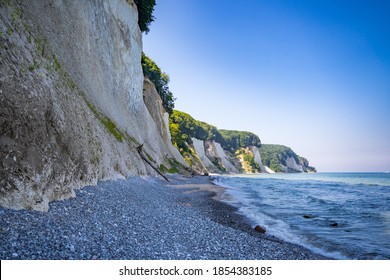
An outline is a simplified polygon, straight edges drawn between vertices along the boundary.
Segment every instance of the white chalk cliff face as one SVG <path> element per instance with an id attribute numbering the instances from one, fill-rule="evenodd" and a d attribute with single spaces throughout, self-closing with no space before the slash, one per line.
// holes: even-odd
<path id="1" fill-rule="evenodd" d="M 254 158 L 254 161 L 258 164 L 259 164 L 261 172 L 264 173 L 275 173 L 269 168 L 268 168 L 265 166 L 263 164 L 259 150 L 256 146 L 250 146 L 249 148 L 253 154 Z"/>
<path id="2" fill-rule="evenodd" d="M 214 171 L 218 170 L 217 169 L 217 168 L 210 160 L 207 156 L 205 151 L 204 142 L 205 141 L 194 138 L 191 138 L 193 143 L 194 149 L 198 156 L 205 170 Z"/>
<path id="3" fill-rule="evenodd" d="M 0 206 L 19 209 L 47 210 L 49 201 L 74 197 L 74 188 L 95 184 L 99 180 L 122 178 L 131 175 L 155 174 L 152 168 L 144 163 L 135 148 L 144 143 L 144 150 L 157 166 L 161 164 L 168 166 L 173 158 L 182 164 L 186 164 L 176 149 L 172 146 L 167 130 L 167 117 L 160 113 L 153 113 L 154 109 L 147 108 L 143 100 L 144 79 L 141 66 L 142 37 L 138 25 L 138 16 L 136 5 L 131 1 L 122 0 L 70 1 L 61 0 L 55 1 L 11 1 L 0 5 L 0 56 L 2 60 L 0 66 Z"/>
<path id="4" fill-rule="evenodd" d="M 150 129 L 150 126 L 155 126 L 159 134 L 158 140 L 161 140 L 157 142 L 158 145 L 163 152 L 176 160 L 181 164 L 188 167 L 187 163 L 185 161 L 179 151 L 173 146 L 171 139 L 171 135 L 169 129 L 169 114 L 165 110 L 161 99 L 153 83 L 149 79 L 145 79 L 144 82 L 143 92 L 144 102 L 153 120 L 153 122 L 146 127 L 143 127 L 143 129 Z M 164 161 L 164 159 L 161 160 Z"/>
<path id="5" fill-rule="evenodd" d="M 229 160 L 229 158 L 221 146 L 220 143 L 213 141 L 207 140 L 209 141 L 205 141 L 205 151 L 208 158 L 211 159 L 215 160 L 228 172 L 238 173 L 238 171 Z M 218 169 L 220 169 L 219 166 Z"/>
<path id="6" fill-rule="evenodd" d="M 297 163 L 293 157 L 288 157 L 286 160 L 286 166 L 289 168 L 294 170 L 298 172 L 303 172 L 303 166 L 298 163 Z"/>

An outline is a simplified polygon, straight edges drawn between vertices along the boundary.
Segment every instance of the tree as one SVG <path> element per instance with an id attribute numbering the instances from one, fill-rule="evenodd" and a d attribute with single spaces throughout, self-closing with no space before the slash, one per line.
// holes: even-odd
<path id="1" fill-rule="evenodd" d="M 219 131 L 223 139 L 221 143 L 222 147 L 227 150 L 234 152 L 239 148 L 243 147 L 252 146 L 261 147 L 261 142 L 258 136 L 250 132 L 243 131 L 227 130 L 220 129 Z"/>
<path id="2" fill-rule="evenodd" d="M 143 53 L 142 52 L 141 62 L 143 70 L 144 75 L 150 79 L 154 83 L 155 87 L 161 98 L 164 107 L 167 112 L 171 115 L 173 111 L 175 98 L 174 98 L 172 93 L 169 89 L 168 82 L 169 84 L 169 76 L 165 73 L 161 71 L 161 70 L 154 61 Z"/>
<path id="3" fill-rule="evenodd" d="M 138 24 L 140 28 L 140 30 L 146 34 L 150 31 L 149 26 L 154 20 L 155 18 L 153 14 L 155 3 L 156 5 L 155 0 L 134 0 L 135 4 L 137 5 L 138 15 Z"/>

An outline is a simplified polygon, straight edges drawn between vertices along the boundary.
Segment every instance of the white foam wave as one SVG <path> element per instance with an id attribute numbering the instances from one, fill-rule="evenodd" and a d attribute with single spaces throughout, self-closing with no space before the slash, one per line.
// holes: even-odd
<path id="1" fill-rule="evenodd" d="M 339 252 L 328 252 L 312 245 L 307 241 L 305 241 L 304 237 L 296 232 L 285 222 L 279 219 L 277 219 L 259 211 L 259 208 L 253 204 L 253 200 L 249 195 L 246 189 L 230 185 L 233 183 L 223 179 L 225 178 L 216 177 L 214 183 L 225 188 L 226 188 L 226 196 L 228 199 L 221 198 L 226 202 L 239 208 L 239 213 L 245 216 L 253 223 L 252 226 L 260 225 L 265 228 L 268 234 L 287 242 L 299 245 L 315 253 L 335 259 L 348 259 Z"/>

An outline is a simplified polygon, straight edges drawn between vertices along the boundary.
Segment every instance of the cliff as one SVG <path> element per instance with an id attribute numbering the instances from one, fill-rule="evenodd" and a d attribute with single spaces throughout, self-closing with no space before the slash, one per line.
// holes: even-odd
<path id="1" fill-rule="evenodd" d="M 309 162 L 304 158 L 297 156 L 290 148 L 279 145 L 263 145 L 258 136 L 250 132 L 230 130 L 220 130 L 213 126 L 203 122 L 193 119 L 189 114 L 178 111 L 174 111 L 170 118 L 170 129 L 173 136 L 172 140 L 174 144 L 179 150 L 187 162 L 195 172 L 200 173 L 267 173 L 284 172 L 288 173 L 295 172 L 315 172 L 315 168 L 309 166 Z"/>
<path id="2" fill-rule="evenodd" d="M 74 188 L 95 184 L 99 180 L 122 178 L 132 175 L 156 174 L 154 170 L 142 160 L 136 149 L 141 144 L 146 155 L 155 165 L 163 169 L 179 169 L 186 166 L 186 162 L 173 146 L 170 140 L 167 117 L 156 103 L 144 101 L 153 91 L 153 86 L 144 81 L 141 65 L 142 37 L 137 23 L 138 17 L 136 5 L 130 0 L 94 1 L 18 1 L 8 0 L 0 3 L 0 156 L 1 160 L 0 177 L 0 206 L 18 209 L 48 210 L 48 201 L 74 197 Z"/>
<path id="3" fill-rule="evenodd" d="M 161 94 L 161 89 L 167 90 L 168 77 L 161 72 L 162 83 L 155 85 L 142 74 L 147 63 L 155 63 L 148 59 L 141 67 L 142 37 L 138 22 L 137 6 L 133 0 L 90 0 L 86 1 L 44 0 L 31 1 L 23 0 L 7 0 L 0 3 L 0 206 L 17 209 L 30 209 L 47 211 L 50 201 L 64 199 L 75 196 L 74 189 L 96 184 L 98 180 L 123 178 L 133 175 L 156 175 L 156 170 L 163 172 L 188 172 L 189 166 L 197 173 L 216 172 L 220 173 L 295 172 L 315 171 L 305 159 L 290 153 L 287 157 L 277 155 L 278 165 L 268 163 L 261 153 L 261 142 L 258 136 L 250 132 L 227 130 L 219 130 L 214 126 L 195 120 L 186 113 L 175 111 L 169 116 L 165 110 L 172 111 L 174 98 L 169 90 Z M 142 146 L 142 156 L 137 148 Z"/>
<path id="4" fill-rule="evenodd" d="M 297 155 L 291 148 L 282 145 L 268 144 L 263 144 L 260 149 L 260 153 L 264 164 L 269 167 L 274 171 L 279 172 L 288 172 L 292 173 L 299 172 L 316 172 L 315 168 L 309 165 L 309 161 L 306 159 Z"/>

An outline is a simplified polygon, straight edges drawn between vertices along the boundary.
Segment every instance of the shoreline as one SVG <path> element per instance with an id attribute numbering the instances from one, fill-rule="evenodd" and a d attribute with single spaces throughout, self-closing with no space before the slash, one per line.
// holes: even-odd
<path id="1" fill-rule="evenodd" d="M 312 260 L 329 258 L 314 253 L 298 245 L 288 243 L 268 235 L 262 235 L 254 230 L 246 218 L 236 213 L 236 208 L 220 200 L 225 188 L 212 184 L 207 177 L 184 178 L 180 175 L 169 175 L 170 183 L 155 177 L 132 177 L 122 180 L 99 182 L 97 186 L 86 187 L 78 191 L 75 198 L 62 201 L 51 202 L 49 212 L 39 212 L 24 210 L 13 210 L 0 208 L 0 233 L 2 248 L 0 259 L 61 259 L 65 260 L 74 259 L 155 259 L 264 259 L 268 260 L 297 259 L 308 259 Z"/>
<path id="2" fill-rule="evenodd" d="M 209 211 L 205 209 L 205 214 L 209 216 L 213 221 L 232 228 L 242 231 L 251 236 L 262 239 L 281 244 L 289 244 L 315 255 L 315 259 L 317 259 L 332 260 L 333 258 L 312 251 L 298 244 L 288 242 L 283 240 L 278 237 L 272 235 L 259 233 L 255 230 L 253 221 L 241 214 L 236 212 L 240 209 L 226 202 L 221 198 L 228 188 L 215 184 L 210 178 L 203 176 L 196 176 L 197 180 L 204 180 L 204 184 L 197 183 L 193 185 L 190 181 L 182 185 L 173 185 L 174 187 L 182 189 L 195 189 L 195 191 L 202 191 L 210 193 L 208 198 L 205 199 L 209 200 L 207 207 L 204 208 L 210 208 L 213 210 Z M 202 209 L 202 204 L 195 206 Z M 258 224 L 262 227 L 264 225 Z"/>

